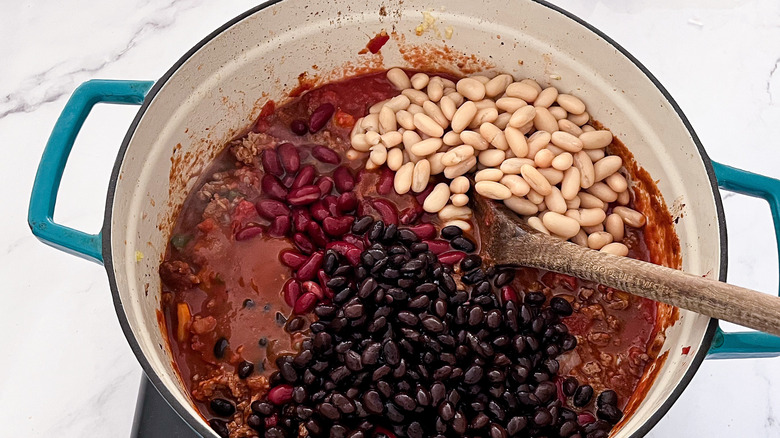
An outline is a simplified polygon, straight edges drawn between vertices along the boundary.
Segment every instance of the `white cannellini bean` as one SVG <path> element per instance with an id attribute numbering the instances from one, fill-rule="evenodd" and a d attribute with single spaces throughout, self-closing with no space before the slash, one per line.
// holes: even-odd
<path id="1" fill-rule="evenodd" d="M 596 208 L 603 209 L 607 206 L 602 200 L 598 198 L 593 195 L 586 192 L 579 192 L 578 196 L 581 202 L 581 208 Z"/>
<path id="2" fill-rule="evenodd" d="M 509 146 L 502 130 L 492 123 L 484 123 L 479 126 L 479 131 L 483 138 L 488 142 L 498 149 L 502 151 L 507 150 Z"/>
<path id="3" fill-rule="evenodd" d="M 510 198 L 512 195 L 510 189 L 498 182 L 494 181 L 487 181 L 483 180 L 483 181 L 476 182 L 474 188 L 477 193 L 487 198 L 497 200 L 504 200 Z"/>
<path id="4" fill-rule="evenodd" d="M 411 146 L 410 151 L 415 155 L 422 157 L 435 153 L 442 147 L 443 143 L 441 138 L 432 137 L 428 139 L 421 141 Z"/>
<path id="5" fill-rule="evenodd" d="M 407 109 L 408 113 L 409 112 L 413 115 L 419 113 L 423 113 L 424 111 L 421 105 L 416 104 L 412 103 L 412 105 L 411 103 Z"/>
<path id="6" fill-rule="evenodd" d="M 497 109 L 497 107 L 494 100 L 490 99 L 482 99 L 484 100 L 476 101 L 475 104 L 478 110 L 489 108 Z"/>
<path id="7" fill-rule="evenodd" d="M 504 176 L 503 172 L 499 169 L 491 168 L 488 168 L 477 171 L 474 177 L 476 182 L 485 181 L 500 181 Z"/>
<path id="8" fill-rule="evenodd" d="M 518 128 L 524 135 L 528 135 L 534 128 L 533 120 L 531 121 L 530 121 L 524 125 Z"/>
<path id="9" fill-rule="evenodd" d="M 581 128 L 572 122 L 567 119 L 559 119 L 558 122 L 558 129 L 561 131 L 566 132 L 578 138 L 583 132 Z"/>
<path id="10" fill-rule="evenodd" d="M 490 80 L 491 79 L 484 75 L 474 75 L 469 77 L 478 81 L 484 85 L 486 85 Z"/>
<path id="11" fill-rule="evenodd" d="M 452 120 L 454 115 L 457 110 L 455 103 L 449 96 L 443 96 L 439 103 L 440 109 L 442 113 L 448 121 Z"/>
<path id="12" fill-rule="evenodd" d="M 542 202 L 537 205 L 538 208 L 540 212 L 539 217 L 541 219 L 542 219 L 544 214 L 547 212 L 547 208 L 545 203 L 543 199 Z"/>
<path id="13" fill-rule="evenodd" d="M 465 98 L 459 93 L 453 89 L 448 93 L 448 89 L 445 89 L 445 95 L 451 99 L 455 104 L 456 107 L 460 107 L 465 101 Z"/>
<path id="14" fill-rule="evenodd" d="M 500 165 L 505 159 L 505 152 L 501 150 L 497 149 L 490 149 L 481 152 L 478 157 L 479 162 L 484 165 L 490 167 L 496 167 Z"/>
<path id="15" fill-rule="evenodd" d="M 521 83 L 529 85 L 533 87 L 537 92 L 542 92 L 542 87 L 533 79 L 527 78 L 520 81 Z"/>
<path id="16" fill-rule="evenodd" d="M 556 122 L 567 117 L 568 114 L 565 109 L 564 109 L 559 106 L 551 106 L 549 109 L 550 114 L 556 119 Z"/>
<path id="17" fill-rule="evenodd" d="M 551 232 L 566 239 L 574 237 L 580 230 L 580 225 L 575 220 L 553 211 L 548 211 L 543 216 L 542 221 L 545 227 Z"/>
<path id="18" fill-rule="evenodd" d="M 438 183 L 424 201 L 423 206 L 424 211 L 431 213 L 437 213 L 443 209 L 447 204 L 450 194 L 449 186 L 445 183 Z"/>
<path id="19" fill-rule="evenodd" d="M 463 206 L 467 205 L 469 201 L 469 197 L 465 194 L 455 194 L 450 196 L 450 200 L 451 204 L 457 207 Z"/>
<path id="20" fill-rule="evenodd" d="M 367 154 L 354 149 L 349 149 L 346 153 L 346 158 L 351 161 L 356 160 L 360 160 L 365 159 Z"/>
<path id="21" fill-rule="evenodd" d="M 583 125 L 579 127 L 581 128 L 583 132 L 591 132 L 595 131 L 595 128 L 593 126 L 589 125 Z"/>
<path id="22" fill-rule="evenodd" d="M 427 93 L 430 100 L 434 102 L 438 102 L 443 97 L 444 87 L 443 83 L 440 77 L 433 77 L 430 81 L 427 87 Z"/>
<path id="23" fill-rule="evenodd" d="M 469 145 L 461 145 L 447 151 L 442 157 L 441 161 L 444 166 L 453 166 L 467 160 L 475 155 L 475 151 L 473 147 Z"/>
<path id="24" fill-rule="evenodd" d="M 466 232 L 472 231 L 472 227 L 470 223 L 466 221 L 462 220 L 452 220 L 445 222 L 442 226 L 442 227 L 451 226 L 449 225 L 456 226 Z"/>
<path id="25" fill-rule="evenodd" d="M 426 87 L 430 80 L 429 76 L 426 74 L 421 72 L 415 74 L 410 78 L 410 82 L 413 88 L 420 90 Z"/>
<path id="26" fill-rule="evenodd" d="M 405 72 L 399 68 L 391 68 L 387 73 L 387 79 L 393 84 L 396 89 L 402 90 L 407 89 L 412 87 L 411 81 Z"/>
<path id="27" fill-rule="evenodd" d="M 395 112 L 397 112 L 401 110 L 405 110 L 409 107 L 411 103 L 408 97 L 402 95 L 398 95 L 389 100 L 385 105 L 385 106 L 389 108 Z"/>
<path id="28" fill-rule="evenodd" d="M 395 174 L 394 181 L 394 187 L 395 191 L 399 194 L 403 194 L 408 193 L 411 188 L 414 168 L 415 164 L 410 162 L 401 166 Z"/>
<path id="29" fill-rule="evenodd" d="M 465 206 L 457 207 L 453 205 L 447 205 L 440 210 L 438 216 L 441 220 L 445 221 L 454 220 L 469 220 L 472 216 L 472 211 L 469 207 Z"/>
<path id="30" fill-rule="evenodd" d="M 469 125 L 469 129 L 474 129 L 478 128 L 481 124 L 486 123 L 491 123 L 495 121 L 498 117 L 498 113 L 497 109 L 493 108 L 483 108 L 478 110 L 474 118 Z"/>
<path id="31" fill-rule="evenodd" d="M 507 128 L 509 120 L 510 120 L 512 115 L 511 113 L 503 112 L 505 113 L 500 113 L 498 117 L 495 122 L 492 123 L 500 129 L 503 130 Z"/>
<path id="32" fill-rule="evenodd" d="M 626 225 L 637 228 L 643 227 L 646 223 L 646 217 L 641 213 L 637 211 L 627 207 L 623 206 L 618 206 L 613 209 L 614 213 L 619 215 L 622 218 Z"/>
<path id="33" fill-rule="evenodd" d="M 550 235 L 550 231 L 546 228 L 539 217 L 535 216 L 530 216 L 527 220 L 528 225 L 537 230 L 545 234 Z"/>
<path id="34" fill-rule="evenodd" d="M 470 187 L 470 183 L 467 177 L 463 176 L 458 176 L 451 181 L 449 187 L 451 192 L 455 194 L 463 194 L 467 193 Z"/>
<path id="35" fill-rule="evenodd" d="M 382 134 L 392 131 L 396 131 L 397 127 L 396 116 L 392 109 L 384 105 L 379 112 L 379 133 Z"/>
<path id="36" fill-rule="evenodd" d="M 428 96 L 425 92 L 409 88 L 402 91 L 402 95 L 406 96 L 410 101 L 413 104 L 417 105 L 422 106 L 425 101 L 429 100 Z"/>
<path id="37" fill-rule="evenodd" d="M 601 248 L 600 251 L 603 252 L 619 256 L 627 256 L 629 251 L 627 246 L 621 243 L 614 242 L 606 245 Z"/>
<path id="38" fill-rule="evenodd" d="M 522 82 L 515 82 L 508 85 L 505 91 L 506 96 L 518 98 L 522 99 L 529 103 L 534 102 L 538 95 L 539 95 L 539 91 L 531 85 Z"/>
<path id="39" fill-rule="evenodd" d="M 505 160 L 501 163 L 500 168 L 505 174 L 512 174 L 516 175 L 521 173 L 522 166 L 527 165 L 533 166 L 534 164 L 533 160 L 525 158 L 510 158 Z"/>
<path id="40" fill-rule="evenodd" d="M 610 233 L 603 231 L 589 234 L 587 241 L 588 245 L 591 249 L 598 250 L 608 244 L 613 242 L 613 237 Z"/>
<path id="41" fill-rule="evenodd" d="M 445 167 L 442 162 L 442 158 L 445 153 L 443 152 L 437 152 L 429 157 L 428 161 L 430 162 L 430 173 L 432 176 L 442 173 Z"/>
<path id="42" fill-rule="evenodd" d="M 372 170 L 377 169 L 382 166 L 377 164 L 373 161 L 369 159 L 369 160 L 366 161 L 365 165 L 365 169 L 368 170 Z"/>
<path id="43" fill-rule="evenodd" d="M 372 145 L 368 141 L 366 134 L 358 134 L 351 137 L 350 140 L 352 148 L 359 152 L 367 152 Z"/>
<path id="44" fill-rule="evenodd" d="M 613 202 L 617 200 L 617 194 L 605 184 L 601 182 L 598 182 L 593 184 L 590 188 L 586 189 L 588 193 L 592 194 L 604 202 L 609 203 Z"/>
<path id="45" fill-rule="evenodd" d="M 588 112 L 587 111 L 583 113 L 578 115 L 571 114 L 566 118 L 568 119 L 574 123 L 581 127 L 586 124 L 590 120 L 590 116 Z"/>
<path id="46" fill-rule="evenodd" d="M 380 137 L 380 143 L 389 149 L 401 144 L 403 139 L 403 135 L 398 131 L 392 131 L 384 133 Z"/>
<path id="47" fill-rule="evenodd" d="M 606 156 L 606 153 L 604 149 L 596 149 L 592 150 L 584 150 L 584 151 L 588 156 L 591 160 L 591 161 L 595 163 L 596 161 L 600 160 Z"/>
<path id="48" fill-rule="evenodd" d="M 451 127 L 454 132 L 459 133 L 466 129 L 474 118 L 478 110 L 473 101 L 467 101 L 457 109 L 452 118 Z"/>
<path id="49" fill-rule="evenodd" d="M 564 214 L 567 210 L 566 201 L 563 197 L 560 190 L 553 185 L 551 193 L 545 196 L 545 204 L 548 210 L 561 214 Z"/>
<path id="50" fill-rule="evenodd" d="M 534 126 L 537 130 L 542 131 L 550 132 L 551 133 L 557 131 L 558 127 L 557 120 L 550 112 L 547 108 L 541 107 L 536 107 L 534 119 Z"/>
<path id="51" fill-rule="evenodd" d="M 573 135 L 563 131 L 556 131 L 551 134 L 551 142 L 555 145 L 571 153 L 575 153 L 580 151 L 583 147 L 581 140 Z"/>
<path id="52" fill-rule="evenodd" d="M 378 166 L 385 164 L 388 155 L 387 148 L 380 144 L 371 147 L 369 156 L 370 160 Z"/>
<path id="53" fill-rule="evenodd" d="M 528 153 L 528 145 L 527 140 L 523 134 L 517 129 L 511 126 L 507 126 L 504 132 L 505 138 L 508 144 L 508 146 L 512 151 L 516 157 L 525 157 Z"/>
<path id="54" fill-rule="evenodd" d="M 604 231 L 604 227 L 602 223 L 594 226 L 585 226 L 581 228 L 587 233 L 590 234 L 596 233 Z"/>
<path id="55" fill-rule="evenodd" d="M 422 158 L 414 154 L 409 150 L 405 148 L 404 152 L 405 158 L 405 162 L 409 161 L 413 163 L 415 163 L 421 159 Z"/>
<path id="56" fill-rule="evenodd" d="M 543 149 L 547 147 L 550 143 L 551 137 L 551 133 L 544 131 L 537 131 L 528 138 L 527 142 L 529 150 L 528 155 L 529 157 L 534 156 L 538 151 Z"/>
<path id="57" fill-rule="evenodd" d="M 538 171 L 541 174 L 546 178 L 551 185 L 556 185 L 562 182 L 564 176 L 563 172 L 556 169 L 550 168 L 539 168 Z"/>
<path id="58" fill-rule="evenodd" d="M 486 85 L 485 83 L 486 96 L 492 98 L 500 95 L 505 92 L 506 88 L 515 80 L 511 75 L 507 74 L 500 74 L 490 80 Z"/>
<path id="59" fill-rule="evenodd" d="M 464 144 L 461 139 L 459 134 L 452 131 L 447 131 L 442 138 L 444 144 L 448 146 L 456 146 Z"/>
<path id="60" fill-rule="evenodd" d="M 380 143 L 381 139 L 381 135 L 377 132 L 373 131 L 368 131 L 366 134 L 366 139 L 368 143 L 372 146 Z"/>
<path id="61" fill-rule="evenodd" d="M 413 145 L 418 143 L 422 141 L 422 139 L 418 133 L 412 130 L 406 130 L 402 135 L 402 140 L 405 148 L 408 152 Z"/>
<path id="62" fill-rule="evenodd" d="M 389 150 L 387 154 L 387 166 L 393 171 L 397 171 L 403 164 L 404 157 L 403 152 L 401 148 L 394 148 Z"/>
<path id="63" fill-rule="evenodd" d="M 455 88 L 456 84 L 452 81 L 448 79 L 441 77 L 436 76 L 442 81 L 442 82 L 445 88 Z"/>
<path id="64" fill-rule="evenodd" d="M 449 127 L 449 121 L 442 112 L 438 105 L 430 101 L 426 101 L 423 105 L 424 110 L 426 115 L 427 115 L 432 119 L 443 129 Z"/>
<path id="65" fill-rule="evenodd" d="M 625 191 L 618 194 L 617 203 L 624 206 L 629 204 L 630 200 L 630 195 L 628 191 Z"/>
<path id="66" fill-rule="evenodd" d="M 577 197 L 581 186 L 580 183 L 580 171 L 575 167 L 571 167 L 564 172 L 564 176 L 561 185 L 561 192 L 565 200 L 570 201 Z"/>
<path id="67" fill-rule="evenodd" d="M 416 193 L 424 191 L 427 186 L 430 179 L 431 172 L 431 168 L 429 160 L 423 158 L 416 163 L 413 170 L 413 174 L 411 190 Z"/>
<path id="68" fill-rule="evenodd" d="M 539 212 L 537 205 L 530 201 L 520 197 L 514 196 L 504 200 L 504 204 L 511 210 L 521 216 L 533 215 Z"/>
<path id="69" fill-rule="evenodd" d="M 466 98 L 472 101 L 478 101 L 484 99 L 486 91 L 483 83 L 476 79 L 472 78 L 463 78 L 458 81 L 456 85 L 456 90 Z"/>
<path id="70" fill-rule="evenodd" d="M 548 108 L 555 102 L 557 97 L 559 93 L 556 87 L 548 87 L 540 92 L 538 96 L 534 102 L 534 106 L 539 106 L 543 107 Z"/>
<path id="71" fill-rule="evenodd" d="M 553 159 L 551 163 L 552 167 L 558 170 L 565 171 L 571 167 L 573 163 L 573 156 L 568 152 L 564 152 Z"/>
<path id="72" fill-rule="evenodd" d="M 580 201 L 579 197 L 575 196 L 572 200 L 567 200 L 566 202 L 568 210 L 569 209 L 578 209 L 580 206 Z"/>
<path id="73" fill-rule="evenodd" d="M 605 148 L 606 146 L 610 145 L 613 139 L 613 134 L 607 130 L 594 130 L 596 131 L 584 132 L 578 136 L 583 145 L 583 148 L 588 150 Z"/>
<path id="74" fill-rule="evenodd" d="M 358 134 L 365 133 L 366 130 L 362 127 L 362 124 L 363 118 L 359 118 L 355 123 L 350 133 L 350 137 L 352 137 Z"/>
<path id="75" fill-rule="evenodd" d="M 529 105 L 523 100 L 518 98 L 508 97 L 501 97 L 496 102 L 496 106 L 497 108 L 506 112 L 513 113 L 519 109 L 523 107 Z"/>
<path id="76" fill-rule="evenodd" d="M 378 114 L 382 108 L 387 103 L 391 100 L 390 99 L 386 99 L 373 104 L 369 109 L 369 114 Z"/>
<path id="77" fill-rule="evenodd" d="M 595 175 L 592 161 L 584 151 L 580 151 L 573 155 L 574 157 L 574 161 L 573 166 L 579 169 L 581 180 L 581 188 L 588 189 L 595 183 Z"/>
<path id="78" fill-rule="evenodd" d="M 534 159 L 535 165 L 539 168 L 545 168 L 550 167 L 555 157 L 552 151 L 547 149 L 543 149 L 535 154 Z"/>
<path id="79" fill-rule="evenodd" d="M 598 208 L 582 208 L 578 210 L 579 216 L 579 222 L 581 226 L 586 227 L 597 226 L 601 224 L 606 218 L 606 214 L 602 209 Z"/>
<path id="80" fill-rule="evenodd" d="M 619 170 L 622 166 L 622 159 L 618 156 L 614 155 L 610 155 L 605 157 L 593 163 L 594 171 L 595 181 L 600 181 L 613 174 Z"/>
<path id="81" fill-rule="evenodd" d="M 365 131 L 379 131 L 379 117 L 378 113 L 374 114 L 370 114 L 364 117 L 361 122 L 361 127 Z"/>
<path id="82" fill-rule="evenodd" d="M 586 232 L 582 230 L 580 230 L 575 236 L 570 239 L 572 242 L 578 245 L 586 247 L 588 246 L 587 238 L 588 236 Z"/>
<path id="83" fill-rule="evenodd" d="M 516 128 L 520 128 L 535 119 L 537 113 L 537 109 L 535 107 L 528 105 L 521 107 L 515 111 L 509 121 L 509 126 Z M 557 123 L 556 126 L 557 129 Z"/>
<path id="84" fill-rule="evenodd" d="M 628 184 L 626 178 L 620 173 L 616 172 L 609 176 L 605 179 L 605 183 L 613 190 L 618 193 L 621 193 L 627 190 Z"/>
<path id="85" fill-rule="evenodd" d="M 474 149 L 482 151 L 489 149 L 489 143 L 484 139 L 480 133 L 473 131 L 469 130 L 465 130 L 460 133 L 461 140 L 464 144 L 472 146 Z"/>
<path id="86" fill-rule="evenodd" d="M 445 178 L 452 179 L 458 176 L 464 175 L 466 173 L 473 167 L 477 164 L 477 157 L 472 156 L 464 161 L 458 164 L 453 166 L 449 166 L 445 167 L 444 172 Z"/>
<path id="87" fill-rule="evenodd" d="M 431 137 L 439 137 L 443 136 L 444 132 L 443 128 L 435 121 L 431 117 L 424 113 L 419 113 L 414 115 L 414 123 L 418 131 Z"/>
<path id="88" fill-rule="evenodd" d="M 622 241 L 624 237 L 625 232 L 623 219 L 617 213 L 613 213 L 606 217 L 605 225 L 606 231 L 610 233 L 613 237 L 615 241 Z"/>
<path id="89" fill-rule="evenodd" d="M 519 197 L 525 196 L 530 190 L 530 185 L 521 177 L 517 175 L 504 175 L 500 180 L 501 183 L 509 188 L 513 195 Z"/>
<path id="90" fill-rule="evenodd" d="M 553 190 L 549 182 L 537 169 L 530 165 L 524 164 L 521 168 L 521 175 L 533 190 L 543 196 L 548 195 Z"/>
<path id="91" fill-rule="evenodd" d="M 544 202 L 544 196 L 535 191 L 536 190 L 531 189 L 526 195 L 526 198 L 538 206 Z M 544 209 L 540 208 L 540 211 Z"/>
<path id="92" fill-rule="evenodd" d="M 414 124 L 413 118 L 412 114 L 405 110 L 401 110 L 395 114 L 396 120 L 398 124 L 403 128 L 408 130 L 412 130 L 416 128 Z"/>
<path id="93" fill-rule="evenodd" d="M 568 94 L 559 94 L 556 100 L 557 103 L 569 113 L 577 115 L 584 113 L 586 109 L 585 104 L 578 98 L 572 95 Z"/>

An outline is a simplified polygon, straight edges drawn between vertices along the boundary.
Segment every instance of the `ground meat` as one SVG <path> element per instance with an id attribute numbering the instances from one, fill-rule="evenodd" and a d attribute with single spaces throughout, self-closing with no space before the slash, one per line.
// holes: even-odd
<path id="1" fill-rule="evenodd" d="M 587 335 L 588 341 L 595 345 L 599 347 L 603 347 L 608 345 L 610 341 L 610 335 L 606 333 L 600 332 L 592 333 Z"/>
<path id="2" fill-rule="evenodd" d="M 206 206 L 203 213 L 203 219 L 211 218 L 223 225 L 226 225 L 230 223 L 230 212 L 233 206 L 242 200 L 240 199 L 236 202 L 232 202 L 228 199 L 214 193 L 213 199 Z"/>
<path id="3" fill-rule="evenodd" d="M 182 291 L 187 290 L 200 283 L 199 278 L 193 273 L 189 264 L 182 261 L 175 260 L 161 263 L 159 271 L 163 283 L 171 289 L 177 291 Z"/>
<path id="4" fill-rule="evenodd" d="M 217 322 L 213 316 L 210 315 L 202 319 L 200 316 L 196 316 L 191 324 L 190 329 L 193 333 L 198 334 L 204 334 L 212 331 L 216 328 Z"/>
<path id="5" fill-rule="evenodd" d="M 257 162 L 256 158 L 261 150 L 276 146 L 276 141 L 273 137 L 263 133 L 258 133 L 250 132 L 246 137 L 232 142 L 230 147 L 230 151 L 235 157 L 239 161 L 248 166 L 256 166 Z"/>

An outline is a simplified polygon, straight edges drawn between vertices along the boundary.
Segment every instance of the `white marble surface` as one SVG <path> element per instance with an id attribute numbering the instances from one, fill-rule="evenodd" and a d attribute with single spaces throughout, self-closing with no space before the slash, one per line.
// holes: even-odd
<path id="1" fill-rule="evenodd" d="M 46 139 L 69 94 L 81 82 L 92 78 L 156 79 L 192 45 L 224 22 L 254 5 L 252 1 L 208 2 L 201 0 L 120 0 L 105 2 L 81 0 L 40 0 L 36 2 L 1 2 L 0 17 L 0 143 L 4 151 L 0 171 L 7 193 L 0 220 L 0 277 L 3 283 L 0 310 L 0 411 L 3 417 L 1 436 L 129 436 L 141 371 L 122 334 L 114 312 L 104 269 L 40 244 L 29 232 L 25 218 L 34 173 Z M 775 74 L 780 62 L 780 4 L 772 1 L 701 0 L 689 1 L 558 0 L 554 2 L 589 21 L 627 48 L 659 78 L 687 114 L 711 156 L 721 162 L 780 178 L 780 73 Z M 707 436 L 762 437 L 780 435 L 780 359 L 706 361 L 685 393 L 649 437 Z M 85 230 L 99 229 L 107 181 L 117 148 L 134 113 L 135 107 L 100 107 L 89 118 L 79 138 L 64 177 L 56 217 L 61 222 Z M 763 202 L 726 194 L 725 204 L 729 226 L 731 282 L 767 291 L 777 290 L 777 258 L 768 209 Z"/>

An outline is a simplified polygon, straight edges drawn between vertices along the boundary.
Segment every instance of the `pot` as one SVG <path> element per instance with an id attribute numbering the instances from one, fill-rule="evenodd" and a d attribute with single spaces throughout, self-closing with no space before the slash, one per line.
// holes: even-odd
<path id="1" fill-rule="evenodd" d="M 685 204 L 685 214 L 676 225 L 685 271 L 726 279 L 726 230 L 718 187 L 768 200 L 780 238 L 780 181 L 711 162 L 687 120 L 669 94 L 642 65 L 614 41 L 578 18 L 543 1 L 484 1 L 478 9 L 468 0 L 452 0 L 444 7 L 430 0 L 392 1 L 382 6 L 370 1 L 341 0 L 313 3 L 303 0 L 285 0 L 263 4 L 230 21 L 191 49 L 158 81 L 90 81 L 81 85 L 73 94 L 57 122 L 42 157 L 32 192 L 28 220 L 33 233 L 46 244 L 105 265 L 121 326 L 144 371 L 171 406 L 198 434 L 217 437 L 193 406 L 176 370 L 159 320 L 160 286 L 158 270 L 175 216 L 201 170 L 225 144 L 258 116 L 262 105 L 267 99 L 284 100 L 302 73 L 316 74 L 316 80 L 325 81 L 363 70 L 394 66 L 422 67 L 465 72 L 485 69 L 515 73 L 553 83 L 561 90 L 574 90 L 593 109 L 592 116 L 611 129 L 630 149 L 637 161 L 654 177 L 664 198 Z M 703 358 L 780 356 L 780 339 L 759 333 L 722 333 L 712 318 L 681 310 L 679 319 L 667 330 L 660 370 L 635 411 L 612 434 L 616 437 L 643 436 L 666 413 L 694 375 Z M 54 223 L 53 216 L 59 182 L 76 136 L 94 103 L 141 104 L 120 148 L 109 185 L 103 229 L 94 235 Z M 368 38 L 382 30 L 392 31 L 390 40 L 377 55 L 358 55 Z M 422 11 L 430 11 L 435 23 L 424 22 Z M 434 48 L 438 56 L 423 55 Z"/>

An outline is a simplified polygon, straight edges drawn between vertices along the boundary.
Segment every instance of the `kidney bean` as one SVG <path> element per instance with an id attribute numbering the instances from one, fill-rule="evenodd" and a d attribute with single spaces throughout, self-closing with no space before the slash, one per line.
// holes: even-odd
<path id="1" fill-rule="evenodd" d="M 296 146 L 290 143 L 283 143 L 278 145 L 276 149 L 279 161 L 287 173 L 294 173 L 298 171 L 300 167 L 300 156 Z"/>
<path id="2" fill-rule="evenodd" d="M 327 217 L 330 216 L 330 213 L 325 205 L 323 200 L 318 200 L 318 201 L 310 205 L 309 210 L 311 214 L 311 217 L 320 222 Z"/>
<path id="3" fill-rule="evenodd" d="M 462 260 L 466 255 L 464 252 L 458 251 L 449 251 L 439 254 L 438 258 L 441 263 L 450 265 L 454 265 Z"/>
<path id="4" fill-rule="evenodd" d="M 263 231 L 263 227 L 260 225 L 255 223 L 251 223 L 235 233 L 235 239 L 238 241 L 242 241 L 247 240 L 256 236 L 261 235 Z"/>
<path id="5" fill-rule="evenodd" d="M 285 283 L 282 290 L 285 303 L 291 307 L 294 307 L 301 293 L 301 286 L 299 282 L 292 278 L 290 278 Z"/>
<path id="6" fill-rule="evenodd" d="M 577 418 L 577 422 L 582 426 L 589 424 L 590 424 L 596 421 L 596 418 L 592 415 L 586 412 L 583 412 L 579 414 Z"/>
<path id="7" fill-rule="evenodd" d="M 319 247 L 325 247 L 329 241 L 329 240 L 320 226 L 320 225 L 313 221 L 312 221 L 307 224 L 306 231 L 307 235 L 310 237 L 312 242 Z"/>
<path id="8" fill-rule="evenodd" d="M 388 225 L 392 224 L 397 226 L 399 222 L 398 219 L 398 213 L 394 205 L 389 201 L 385 199 L 372 199 L 371 204 L 381 217 L 382 220 Z"/>
<path id="9" fill-rule="evenodd" d="M 301 267 L 308 257 L 305 256 L 292 250 L 285 250 L 280 253 L 280 261 L 285 265 L 295 270 Z"/>
<path id="10" fill-rule="evenodd" d="M 319 300 L 323 300 L 324 296 L 323 290 L 319 284 L 313 281 L 306 281 L 302 283 L 302 289 L 304 293 L 311 293 L 315 295 Z"/>
<path id="11" fill-rule="evenodd" d="M 341 160 L 340 156 L 336 152 L 331 149 L 321 145 L 315 145 L 312 150 L 312 156 L 318 160 L 324 163 L 331 164 L 339 164 Z"/>
<path id="12" fill-rule="evenodd" d="M 296 119 L 291 122 L 290 127 L 291 131 L 297 135 L 302 136 L 308 131 L 308 127 L 305 120 L 300 119 Z"/>
<path id="13" fill-rule="evenodd" d="M 276 200 L 270 199 L 262 199 L 256 203 L 256 208 L 259 215 L 268 219 L 273 219 L 279 216 L 285 216 L 290 214 L 289 208 L 284 204 Z"/>
<path id="14" fill-rule="evenodd" d="M 317 201 L 320 197 L 320 191 L 317 186 L 309 185 L 310 186 L 305 186 L 291 190 L 286 198 L 288 203 L 294 206 L 307 205 Z"/>
<path id="15" fill-rule="evenodd" d="M 360 256 L 362 252 L 362 250 L 355 248 L 356 249 L 351 249 L 346 252 L 345 257 L 351 265 L 356 266 L 359 264 L 360 260 Z"/>
<path id="16" fill-rule="evenodd" d="M 311 220 L 311 216 L 306 208 L 301 208 L 300 207 L 292 209 L 292 221 L 294 229 L 298 232 L 304 232 L 306 226 Z"/>
<path id="17" fill-rule="evenodd" d="M 331 215 L 336 216 L 340 214 L 337 205 L 337 197 L 333 195 L 330 195 L 323 198 L 324 207 L 325 206 Z"/>
<path id="18" fill-rule="evenodd" d="M 404 225 L 408 225 L 415 222 L 423 215 L 423 208 L 419 204 L 403 210 L 400 215 L 399 219 L 400 223 Z"/>
<path id="19" fill-rule="evenodd" d="M 295 303 L 293 307 L 293 312 L 296 314 L 305 314 L 311 312 L 319 300 L 315 294 L 310 292 L 306 292 L 301 295 Z"/>
<path id="20" fill-rule="evenodd" d="M 314 278 L 318 270 L 321 268 L 324 257 L 324 253 L 321 251 L 317 251 L 310 256 L 298 270 L 296 274 L 297 278 L 302 281 L 310 280 Z"/>
<path id="21" fill-rule="evenodd" d="M 348 213 L 353 211 L 357 208 L 358 202 L 357 197 L 354 192 L 347 192 L 340 195 L 337 200 L 337 208 L 341 214 Z"/>
<path id="22" fill-rule="evenodd" d="M 290 186 L 291 189 L 295 189 L 311 185 L 314 183 L 316 172 L 314 166 L 310 165 L 306 165 L 300 169 L 295 178 Z"/>
<path id="23" fill-rule="evenodd" d="M 422 224 L 416 225 L 409 228 L 409 229 L 416 234 L 418 238 L 423 239 L 430 239 L 435 237 L 436 233 L 436 229 L 434 225 L 429 223 L 424 223 Z"/>
<path id="24" fill-rule="evenodd" d="M 515 289 L 511 286 L 508 285 L 501 288 L 501 295 L 504 303 L 511 301 L 517 304 L 519 300 L 518 295 Z"/>
<path id="25" fill-rule="evenodd" d="M 293 237 L 293 241 L 296 246 L 302 253 L 307 254 L 312 254 L 314 250 L 314 245 L 302 232 L 304 230 L 300 230 L 300 232 L 296 233 Z"/>
<path id="26" fill-rule="evenodd" d="M 355 246 L 362 251 L 365 249 L 366 245 L 362 238 L 359 237 L 352 234 L 347 234 L 342 237 L 344 241 Z"/>
<path id="27" fill-rule="evenodd" d="M 449 242 L 439 239 L 434 240 L 423 240 L 424 243 L 428 244 L 429 250 L 435 254 L 439 255 L 446 251 L 450 250 L 450 246 Z"/>
<path id="28" fill-rule="evenodd" d="M 335 112 L 335 108 L 333 104 L 329 103 L 323 103 L 312 112 L 309 118 L 309 133 L 315 133 L 322 129 L 327 123 Z"/>
<path id="29" fill-rule="evenodd" d="M 291 221 L 289 215 L 285 215 L 283 216 L 278 216 L 274 218 L 268 230 L 269 235 L 273 237 L 284 237 L 290 232 L 291 228 Z"/>
<path id="30" fill-rule="evenodd" d="M 351 251 L 352 253 L 357 252 L 357 259 L 355 259 L 353 264 L 353 258 L 350 258 L 350 263 L 356 266 L 359 261 L 360 254 L 361 250 L 356 246 L 350 243 L 343 241 L 335 241 L 327 244 L 326 249 L 334 251 L 345 257 L 351 257 L 348 255 Z"/>
<path id="31" fill-rule="evenodd" d="M 272 174 L 270 175 L 280 176 L 284 175 L 284 169 L 279 161 L 277 152 L 272 149 L 265 149 L 261 154 L 261 163 L 266 174 Z"/>
<path id="32" fill-rule="evenodd" d="M 274 199 L 280 200 L 284 200 L 287 195 L 288 191 L 286 187 L 282 183 L 279 178 L 273 175 L 269 174 L 265 174 L 261 181 L 261 188 L 263 193 L 270 197 Z"/>
<path id="33" fill-rule="evenodd" d="M 316 184 L 319 188 L 322 196 L 330 195 L 332 190 L 334 186 L 334 182 L 332 178 L 328 176 L 323 176 L 318 178 Z"/>
<path id="34" fill-rule="evenodd" d="M 394 186 L 394 181 L 395 173 L 387 167 L 383 167 L 377 183 L 377 193 L 381 195 L 386 195 L 390 194 L 393 190 Z"/>
<path id="35" fill-rule="evenodd" d="M 268 391 L 267 395 L 268 401 L 276 405 L 282 405 L 292 400 L 293 388 L 291 385 L 285 384 L 282 384 L 275 386 Z"/>
<path id="36" fill-rule="evenodd" d="M 326 285 L 329 279 L 327 275 L 324 270 L 325 269 L 320 269 L 317 274 L 317 277 L 321 285 L 324 296 L 326 298 L 329 300 L 333 298 L 335 294 L 333 290 Z"/>
<path id="37" fill-rule="evenodd" d="M 342 193 L 354 190 L 355 183 L 355 179 L 351 172 L 347 167 L 343 166 L 339 166 L 334 172 L 333 177 L 335 184 L 337 190 Z"/>
<path id="38" fill-rule="evenodd" d="M 349 232 L 354 221 L 354 217 L 350 216 L 342 216 L 340 217 L 326 217 L 322 222 L 322 229 L 328 234 L 335 237 L 339 237 Z"/>

